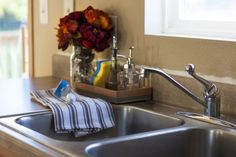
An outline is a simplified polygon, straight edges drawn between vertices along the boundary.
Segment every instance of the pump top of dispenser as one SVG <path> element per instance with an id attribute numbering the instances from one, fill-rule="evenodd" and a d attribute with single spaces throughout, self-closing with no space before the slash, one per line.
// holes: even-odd
<path id="1" fill-rule="evenodd" d="M 133 52 L 134 46 L 130 46 L 129 49 L 129 54 L 127 60 L 127 62 L 124 66 L 124 70 L 128 70 L 127 71 L 131 70 L 135 68 L 135 65 L 133 59 Z"/>

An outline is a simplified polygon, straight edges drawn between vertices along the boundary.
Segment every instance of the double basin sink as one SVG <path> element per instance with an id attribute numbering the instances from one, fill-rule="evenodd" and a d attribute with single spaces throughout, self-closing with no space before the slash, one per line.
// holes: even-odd
<path id="1" fill-rule="evenodd" d="M 55 133 L 54 129 L 53 114 L 49 111 L 3 118 L 0 119 L 0 124 L 12 129 L 21 134 L 55 150 L 60 152 L 66 156 L 93 157 L 174 157 L 233 157 L 236 153 L 235 145 L 236 147 L 236 132 L 232 129 L 198 121 L 179 116 L 172 116 L 155 112 L 148 110 L 130 106 L 114 106 L 114 110 L 116 126 L 92 135 L 76 138 L 71 134 L 59 134 Z"/>

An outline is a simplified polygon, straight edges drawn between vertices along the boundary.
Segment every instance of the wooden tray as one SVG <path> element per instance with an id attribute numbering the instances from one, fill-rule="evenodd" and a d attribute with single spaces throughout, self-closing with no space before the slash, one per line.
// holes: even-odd
<path id="1" fill-rule="evenodd" d="M 75 85 L 75 89 L 77 93 L 87 96 L 94 97 L 96 97 L 104 99 L 112 103 L 118 103 L 116 104 L 123 103 L 133 102 L 140 101 L 151 100 L 152 96 L 152 88 L 148 87 L 138 88 L 136 89 L 120 90 L 117 91 L 90 85 L 82 83 L 76 83 Z"/>

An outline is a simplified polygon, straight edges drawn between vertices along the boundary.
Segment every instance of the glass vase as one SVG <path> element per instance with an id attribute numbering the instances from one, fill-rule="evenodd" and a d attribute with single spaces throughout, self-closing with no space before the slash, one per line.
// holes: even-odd
<path id="1" fill-rule="evenodd" d="M 94 58 L 94 54 L 91 49 L 85 48 L 81 46 L 74 46 L 73 49 L 72 53 L 70 57 L 70 80 L 72 85 L 77 82 L 79 82 L 89 84 L 91 76 L 93 75 L 94 69 L 92 62 Z"/>

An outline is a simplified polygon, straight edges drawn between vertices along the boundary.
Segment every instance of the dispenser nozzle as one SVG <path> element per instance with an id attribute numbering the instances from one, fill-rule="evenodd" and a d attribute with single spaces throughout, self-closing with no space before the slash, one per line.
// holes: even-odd
<path id="1" fill-rule="evenodd" d="M 134 46 L 130 46 L 129 49 L 129 58 L 132 58 L 132 51 L 134 48 Z"/>

